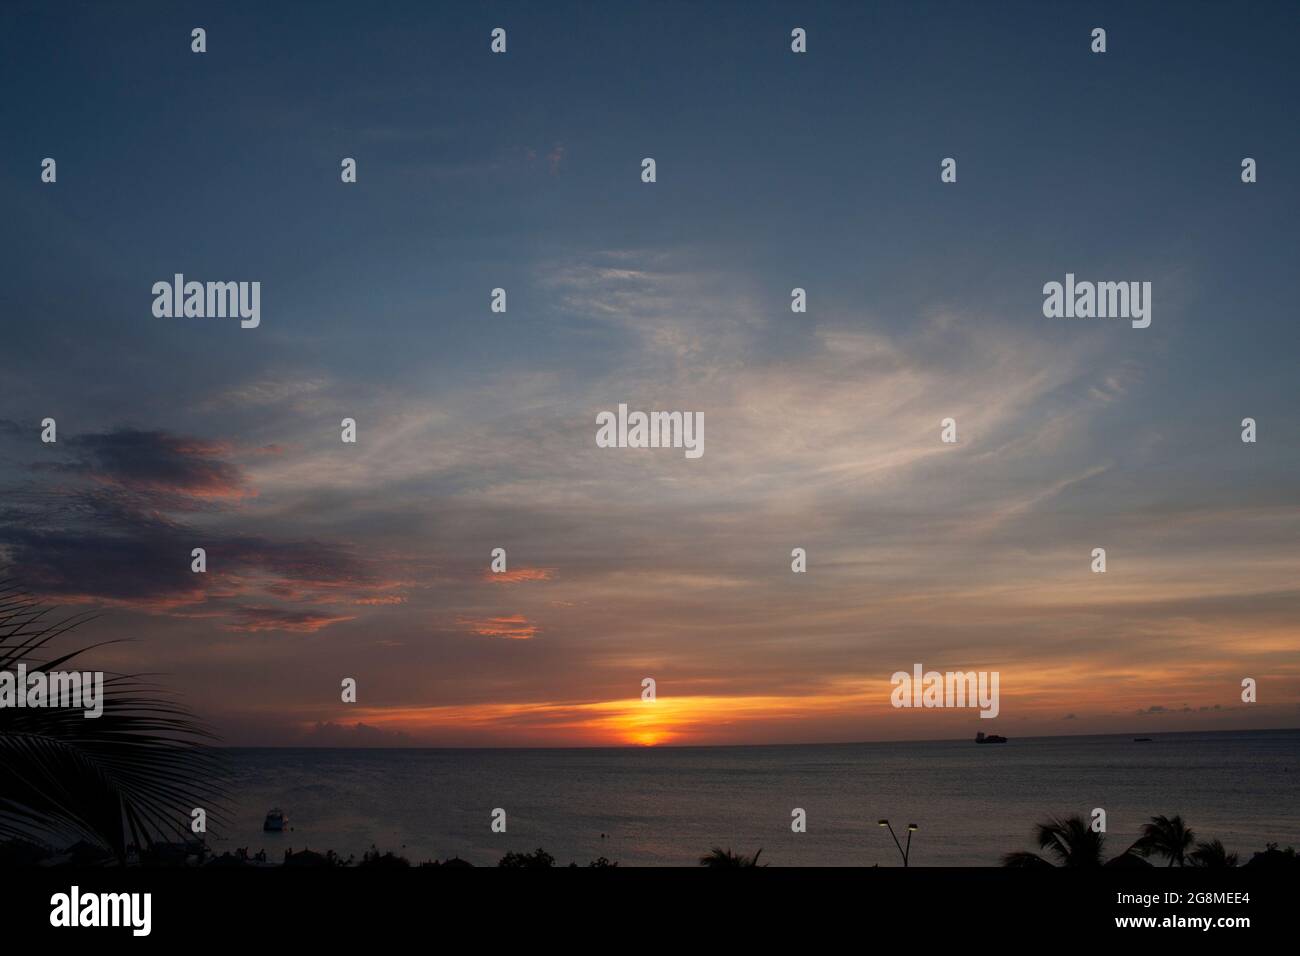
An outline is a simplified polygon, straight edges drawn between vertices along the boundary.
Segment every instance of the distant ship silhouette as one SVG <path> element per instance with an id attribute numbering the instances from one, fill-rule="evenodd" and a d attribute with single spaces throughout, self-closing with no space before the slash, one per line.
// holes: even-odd
<path id="1" fill-rule="evenodd" d="M 1007 743 L 1007 738 L 999 735 L 994 734 L 986 735 L 982 732 L 978 732 L 975 738 L 977 744 Z"/>

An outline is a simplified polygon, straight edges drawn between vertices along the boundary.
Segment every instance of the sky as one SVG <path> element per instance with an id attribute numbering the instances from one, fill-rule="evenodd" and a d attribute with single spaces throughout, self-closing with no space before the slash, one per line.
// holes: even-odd
<path id="1" fill-rule="evenodd" d="M 100 611 L 82 631 L 105 670 L 155 673 L 231 745 L 564 746 L 766 743 L 1295 727 L 1300 717 L 1300 422 L 1297 386 L 1296 79 L 1294 5 L 873 3 L 872 4 L 9 3 L 0 12 L 0 256 L 0 565 L 63 612 Z M 1001 714 L 890 707 L 890 675 L 913 668 L 1000 672 Z M 1044 317 L 1042 285 L 1066 277 L 1152 283 L 1152 323 Z M 618 407 L 703 413 L 706 452 L 596 447 L 596 414 Z M 152 286 L 178 273 L 199 280 L 261 282 L 261 322 L 154 316 Z M 792 28 L 807 30 L 808 53 L 790 52 Z M 1258 182 L 1241 183 L 1241 158 L 1257 160 Z M 357 183 L 340 182 L 342 158 L 357 159 Z M 206 548 L 208 572 L 191 572 L 191 548 Z M 1257 419 L 1258 442 L 1241 442 L 1242 418 Z M 207 30 L 207 53 L 190 52 L 193 27 Z M 496 26 L 508 31 L 504 56 L 488 49 Z M 1107 52 L 1089 51 L 1095 26 L 1107 28 Z M 1241 702 L 1242 678 L 1258 681 L 1258 702 Z M 944 157 L 957 159 L 957 182 L 939 181 Z M 791 573 L 794 547 L 807 549 L 808 572 Z M 507 550 L 508 572 L 489 570 L 492 549 Z M 57 182 L 41 182 L 42 158 L 57 159 Z M 790 311 L 794 287 L 807 290 L 807 313 Z M 356 419 L 357 443 L 339 440 L 344 417 Z M 940 442 L 940 420 L 952 417 L 958 442 Z M 357 702 L 341 702 L 342 678 L 357 681 Z M 656 183 L 641 182 L 642 158 L 656 159 Z M 1107 573 L 1090 570 L 1095 547 L 1107 549 Z M 496 287 L 507 289 L 507 312 L 489 310 Z M 40 441 L 45 417 L 57 420 L 57 442 Z"/>

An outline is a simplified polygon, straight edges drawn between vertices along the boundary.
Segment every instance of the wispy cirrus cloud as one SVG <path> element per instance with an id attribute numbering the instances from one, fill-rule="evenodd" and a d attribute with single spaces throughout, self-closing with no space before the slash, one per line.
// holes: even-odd
<path id="1" fill-rule="evenodd" d="M 54 596 L 112 604 L 220 632 L 284 634 L 288 641 L 242 641 L 240 661 L 312 634 L 324 662 L 345 660 L 353 634 L 384 648 L 375 676 L 392 704 L 364 720 L 377 728 L 410 713 L 413 739 L 426 742 L 707 742 L 935 735 L 935 728 L 891 719 L 870 688 L 920 655 L 927 665 L 1002 669 L 1008 714 L 1046 728 L 1070 712 L 1084 729 L 1106 728 L 1148 703 L 1151 676 L 1208 720 L 1230 695 L 1220 673 L 1244 648 L 1285 690 L 1298 680 L 1281 660 L 1293 642 L 1284 622 L 1299 604 L 1288 537 L 1300 518 L 1281 492 L 1255 496 L 1250 507 L 1206 508 L 1195 473 L 1178 485 L 1178 497 L 1125 484 L 1168 436 L 1112 423 L 1144 398 L 1144 373 L 1136 358 L 1113 364 L 1100 337 L 1062 348 L 1024 335 L 1014 322 L 942 310 L 901 327 L 870 314 L 828 314 L 790 335 L 747 278 L 670 255 L 624 251 L 553 261 L 533 307 L 562 315 L 618 347 L 582 377 L 534 367 L 507 367 L 450 391 L 398 387 L 253 389 L 238 400 L 264 411 L 241 444 L 170 436 L 153 444 L 183 465 L 139 473 L 85 445 L 40 500 L 14 496 L 0 540 Z M 625 400 L 637 407 L 699 409 L 707 420 L 705 458 L 595 448 L 594 414 Z M 660 678 L 678 722 L 642 727 L 634 690 L 646 674 Z M 503 575 L 490 573 L 488 553 L 497 545 L 528 559 Z M 1086 556 L 1102 540 L 1118 574 L 1090 576 Z M 344 412 L 361 423 L 357 446 L 338 442 L 337 419 Z M 189 548 L 208 548 L 209 574 L 188 572 Z M 808 549 L 809 574 L 790 574 L 790 549 Z M 957 445 L 939 442 L 941 418 L 957 420 Z M 240 496 L 203 494 L 215 486 L 243 488 Z M 427 681 L 433 655 L 448 680 Z"/>

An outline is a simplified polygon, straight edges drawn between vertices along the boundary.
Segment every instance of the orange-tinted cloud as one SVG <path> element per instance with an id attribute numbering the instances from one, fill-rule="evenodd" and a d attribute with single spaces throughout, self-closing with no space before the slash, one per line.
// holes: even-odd
<path id="1" fill-rule="evenodd" d="M 493 617 L 484 619 L 459 619 L 458 624 L 469 629 L 473 633 L 480 636 L 521 640 L 527 640 L 533 638 L 539 630 L 538 626 L 528 621 L 523 615 L 516 614 L 508 616 Z"/>
<path id="2" fill-rule="evenodd" d="M 353 620 L 355 616 L 339 615 L 330 615 L 263 607 L 239 607 L 233 611 L 233 620 L 225 624 L 226 629 L 244 632 L 283 631 L 299 633 L 313 633 L 331 625 Z"/>
<path id="3" fill-rule="evenodd" d="M 513 583 L 550 580 L 555 572 L 555 568 L 518 568 L 502 572 L 494 572 L 489 569 L 483 572 L 484 579 L 495 583 Z"/>
<path id="4" fill-rule="evenodd" d="M 227 460 L 232 450 L 230 444 L 160 431 L 118 429 L 113 431 L 79 436 L 69 440 L 69 448 L 80 455 L 78 462 L 50 467 L 54 470 L 83 476 L 98 484 L 116 487 L 135 493 L 178 496 L 197 499 L 241 498 L 255 495 L 242 470 Z"/>

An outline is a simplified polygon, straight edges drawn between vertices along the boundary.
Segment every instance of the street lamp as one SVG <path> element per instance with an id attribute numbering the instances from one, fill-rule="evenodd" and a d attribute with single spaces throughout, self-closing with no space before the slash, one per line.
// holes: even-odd
<path id="1" fill-rule="evenodd" d="M 915 823 L 911 823 L 907 824 L 907 840 L 906 847 L 899 843 L 890 823 L 888 819 L 880 819 L 877 824 L 881 827 L 888 828 L 891 835 L 898 849 L 903 860 L 904 867 L 907 867 L 909 858 L 911 837 L 913 832 L 919 829 Z"/>

